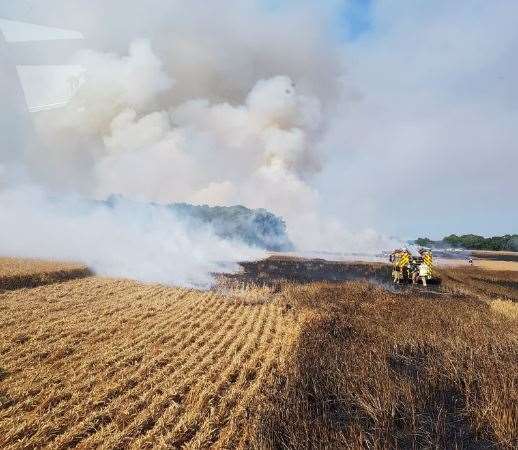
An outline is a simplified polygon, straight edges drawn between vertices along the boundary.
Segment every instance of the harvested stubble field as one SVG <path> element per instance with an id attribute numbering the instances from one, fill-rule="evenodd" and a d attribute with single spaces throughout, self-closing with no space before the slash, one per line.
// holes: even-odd
<path id="1" fill-rule="evenodd" d="M 243 274 L 221 277 L 215 290 L 206 292 L 92 277 L 0 292 L 0 447 L 95 448 L 181 448 L 396 448 L 441 447 L 450 448 L 515 448 L 518 444 L 518 323 L 516 318 L 517 274 L 490 272 L 471 268 L 446 269 L 441 272 L 444 282 L 440 290 L 405 289 L 399 292 L 385 290 L 387 267 L 380 264 L 351 264 L 276 258 L 244 266 Z"/>

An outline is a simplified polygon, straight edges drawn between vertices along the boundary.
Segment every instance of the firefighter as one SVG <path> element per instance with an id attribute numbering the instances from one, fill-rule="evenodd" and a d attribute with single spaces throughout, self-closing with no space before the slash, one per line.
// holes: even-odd
<path id="1" fill-rule="evenodd" d="M 427 278 L 429 275 L 429 268 L 427 264 L 426 265 L 424 261 L 419 265 L 418 271 L 419 275 L 420 280 L 421 279 L 423 286 L 427 286 Z"/>
<path id="2" fill-rule="evenodd" d="M 412 272 L 412 284 L 418 284 L 419 278 L 419 271 L 417 267 L 413 267 Z"/>
<path id="3" fill-rule="evenodd" d="M 412 284 L 417 284 L 418 282 L 419 271 L 418 269 L 419 263 L 419 259 L 412 257 L 410 260 L 408 267 L 408 275 L 412 282 Z"/>

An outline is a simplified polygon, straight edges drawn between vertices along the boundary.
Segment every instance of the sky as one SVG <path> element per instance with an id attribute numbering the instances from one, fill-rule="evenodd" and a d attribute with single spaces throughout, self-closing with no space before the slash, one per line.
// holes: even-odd
<path id="1" fill-rule="evenodd" d="M 411 237 L 425 235 L 437 238 L 452 233 L 477 233 L 485 235 L 516 233 L 518 228 L 518 210 L 516 206 L 518 157 L 518 28 L 515 20 L 518 15 L 518 2 L 497 0 L 492 2 L 476 1 L 390 1 L 354 2 L 352 21 L 344 47 L 344 54 L 347 70 L 345 82 L 352 97 L 336 126 L 336 135 L 329 144 L 342 146 L 340 150 L 330 152 L 326 172 L 321 174 L 320 188 L 324 198 L 334 197 L 327 207 L 340 211 L 344 220 L 353 223 L 355 214 L 359 219 L 358 227 L 368 223 L 395 235 Z M 338 180 L 342 180 L 343 191 L 339 192 Z"/>
<path id="2" fill-rule="evenodd" d="M 368 228 L 390 236 L 405 238 L 424 236 L 438 238 L 451 233 L 475 233 L 493 235 L 518 232 L 518 210 L 516 206 L 518 157 L 518 30 L 515 19 L 518 15 L 518 3 L 507 0 L 422 1 L 410 0 L 361 0 L 331 1 L 318 3 L 324 11 L 321 20 L 334 36 L 333 48 L 344 68 L 339 80 L 343 88 L 321 139 L 314 143 L 322 157 L 321 170 L 312 175 L 323 213 L 336 217 L 350 229 L 359 232 Z M 20 72 L 31 107 L 61 101 L 70 94 L 70 79 L 81 70 L 76 66 L 67 68 L 21 68 Z M 76 31 L 46 30 L 4 21 L 0 25 L 8 39 L 20 40 L 78 36 Z M 297 2 L 271 1 L 270 8 L 287 8 Z"/>

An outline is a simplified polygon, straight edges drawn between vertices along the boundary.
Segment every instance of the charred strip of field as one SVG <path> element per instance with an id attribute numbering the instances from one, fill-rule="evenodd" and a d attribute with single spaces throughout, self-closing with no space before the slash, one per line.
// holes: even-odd
<path id="1" fill-rule="evenodd" d="M 367 280 L 379 283 L 385 283 L 391 279 L 391 270 L 388 265 L 380 263 L 358 263 L 335 261 L 329 261 L 321 259 L 307 259 L 292 257 L 281 257 L 273 256 L 264 260 L 251 262 L 245 262 L 240 264 L 243 270 L 238 274 L 223 275 L 221 279 L 227 283 L 244 284 L 251 284 L 259 286 L 280 286 L 286 282 L 305 283 L 320 282 L 324 281 L 337 283 L 356 280 Z"/>
<path id="2" fill-rule="evenodd" d="M 318 282 L 341 283 L 351 281 L 366 281 L 398 295 L 432 297 L 448 295 L 462 296 L 468 296 L 485 299 L 493 299 L 500 298 L 518 301 L 518 272 L 502 271 L 487 271 L 474 267 L 437 268 L 436 273 L 442 284 L 430 285 L 426 287 L 409 285 L 393 285 L 391 277 L 391 265 L 382 263 L 351 262 L 343 261 L 328 261 L 320 259 L 308 259 L 292 257 L 273 256 L 264 260 L 258 261 L 241 263 L 242 271 L 235 274 L 218 275 L 218 286 L 232 288 L 245 286 L 260 287 L 265 286 L 278 291 L 288 283 L 306 284 Z"/>
<path id="3" fill-rule="evenodd" d="M 14 290 L 24 288 L 33 288 L 39 286 L 57 283 L 69 280 L 88 277 L 92 275 L 91 269 L 85 268 L 68 269 L 46 272 L 5 276 L 0 275 L 0 291 L 5 290 Z"/>
<path id="4" fill-rule="evenodd" d="M 474 267 L 459 267 L 461 268 L 444 269 L 439 272 L 443 282 L 444 287 L 449 290 L 469 294 L 475 297 L 485 299 L 493 299 L 500 298 L 518 301 L 518 272 L 504 271 L 487 271 Z"/>
<path id="5" fill-rule="evenodd" d="M 0 291 L 14 290 L 24 288 L 33 288 L 38 286 L 52 284 L 74 279 L 87 277 L 93 274 L 85 265 L 73 263 L 45 261 L 34 259 L 8 258 L 0 257 Z"/>
<path id="6" fill-rule="evenodd" d="M 474 257 L 482 259 L 487 259 L 495 261 L 518 261 L 518 252 L 502 252 L 480 251 L 472 251 L 471 254 Z"/>

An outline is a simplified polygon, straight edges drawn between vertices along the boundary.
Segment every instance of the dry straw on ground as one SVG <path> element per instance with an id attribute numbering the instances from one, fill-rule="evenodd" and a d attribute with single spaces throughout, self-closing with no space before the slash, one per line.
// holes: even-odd
<path id="1" fill-rule="evenodd" d="M 518 302 L 513 302 L 513 301 L 497 299 L 490 301 L 490 306 L 496 311 L 511 319 L 518 321 Z"/>
<path id="2" fill-rule="evenodd" d="M 93 447 L 101 444 L 112 447 L 190 446 L 204 448 L 217 442 L 222 446 L 233 446 L 239 444 L 255 394 L 276 362 L 285 329 L 279 307 L 271 301 L 255 302 L 251 305 L 211 293 L 142 285 L 132 282 L 90 278 L 27 290 L 0 293 L 1 340 L 0 353 L 5 375 L 1 385 L 4 403 L 0 409 L 0 446 L 49 446 L 57 448 L 76 446 Z"/>
<path id="3" fill-rule="evenodd" d="M 286 295 L 286 300 L 296 307 L 298 331 L 291 344 L 285 364 L 273 375 L 262 406 L 261 418 L 253 435 L 255 448 L 515 448 L 518 443 L 518 334 L 516 326 L 504 317 L 493 313 L 486 303 L 465 297 L 422 297 L 414 295 L 396 295 L 364 283 L 349 283 L 345 285 L 320 285 L 298 286 Z"/>
<path id="4" fill-rule="evenodd" d="M 350 265 L 284 260 L 272 260 L 249 266 L 238 276 L 223 277 L 215 290 L 206 292 L 91 277 L 36 287 L 0 291 L 0 447 L 17 448 L 49 447 L 162 448 L 376 448 L 405 447 L 512 448 L 517 446 L 518 414 L 517 407 L 518 341 L 516 321 L 502 312 L 515 307 L 517 276 L 504 272 L 487 272 L 474 268 L 443 270 L 444 286 L 426 293 L 418 289 L 386 290 L 387 268 L 381 265 Z M 25 276 L 30 287 L 36 278 Z"/>

